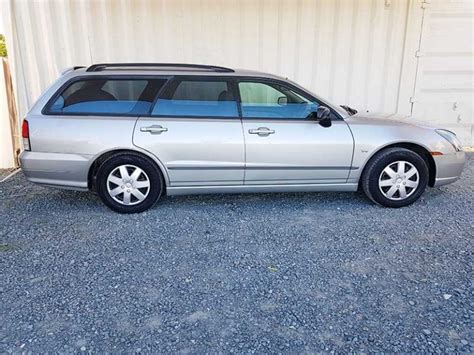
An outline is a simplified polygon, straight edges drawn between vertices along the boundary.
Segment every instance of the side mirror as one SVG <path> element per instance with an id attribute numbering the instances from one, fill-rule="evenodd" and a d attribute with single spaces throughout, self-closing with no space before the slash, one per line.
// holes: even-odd
<path id="1" fill-rule="evenodd" d="M 281 96 L 283 97 L 279 97 L 277 102 L 278 102 L 279 105 L 286 105 L 288 102 L 288 98 L 285 96 Z"/>
<path id="2" fill-rule="evenodd" d="M 316 112 L 316 118 L 320 125 L 324 127 L 330 127 L 332 124 L 330 116 L 331 111 L 330 110 L 330 109 L 324 106 L 319 106 Z"/>

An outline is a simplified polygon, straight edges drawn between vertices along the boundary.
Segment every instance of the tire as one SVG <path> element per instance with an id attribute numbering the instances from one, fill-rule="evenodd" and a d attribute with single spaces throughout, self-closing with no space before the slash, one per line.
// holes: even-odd
<path id="1" fill-rule="evenodd" d="M 153 162 L 137 153 L 128 152 L 114 154 L 101 164 L 97 172 L 96 187 L 97 193 L 105 205 L 111 209 L 119 213 L 140 213 L 150 208 L 158 201 L 162 194 L 164 189 L 164 184 L 162 174 Z"/>
<path id="2" fill-rule="evenodd" d="M 364 192 L 369 199 L 378 204 L 387 207 L 398 208 L 410 205 L 418 199 L 424 191 L 427 185 L 429 177 L 429 173 L 427 164 L 421 156 L 410 150 L 403 148 L 388 148 L 378 153 L 368 161 L 361 178 L 361 185 Z"/>

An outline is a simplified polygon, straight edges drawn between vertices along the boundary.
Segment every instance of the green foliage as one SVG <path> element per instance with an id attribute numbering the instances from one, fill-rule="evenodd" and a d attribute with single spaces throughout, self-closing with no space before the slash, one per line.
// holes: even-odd
<path id="1" fill-rule="evenodd" d="M 7 55 L 7 51 L 5 41 L 4 35 L 1 35 L 0 33 L 0 57 L 6 57 Z"/>

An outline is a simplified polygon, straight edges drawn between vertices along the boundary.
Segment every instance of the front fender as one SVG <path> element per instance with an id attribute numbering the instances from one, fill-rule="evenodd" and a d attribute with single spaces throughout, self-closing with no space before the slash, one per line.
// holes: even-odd
<path id="1" fill-rule="evenodd" d="M 399 144 L 408 144 L 415 145 L 424 149 L 430 155 L 434 152 L 444 155 L 453 154 L 454 150 L 450 143 L 436 133 L 434 129 L 419 126 L 408 123 L 381 119 L 379 120 L 355 118 L 351 118 L 346 119 L 354 137 L 354 147 L 353 168 L 349 176 L 348 182 L 357 182 L 361 175 L 364 167 L 371 158 L 380 151 L 387 147 Z"/>

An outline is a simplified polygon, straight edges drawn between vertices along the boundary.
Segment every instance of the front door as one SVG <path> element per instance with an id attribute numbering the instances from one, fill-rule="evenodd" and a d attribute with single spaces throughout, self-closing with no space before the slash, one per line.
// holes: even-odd
<path id="1" fill-rule="evenodd" d="M 353 150 L 353 139 L 348 125 L 332 113 L 333 118 L 331 127 L 323 127 L 312 118 L 312 114 L 320 104 L 308 97 L 308 95 L 280 82 L 251 80 L 253 81 L 240 81 L 238 85 L 240 91 L 243 125 L 246 147 L 246 159 L 245 184 L 251 185 L 260 184 L 321 184 L 346 183 L 350 169 Z"/>
<path id="2" fill-rule="evenodd" d="M 238 185 L 243 184 L 245 158 L 243 134 L 236 101 L 231 80 L 215 78 L 177 77 L 167 84 L 160 94 L 150 117 L 139 117 L 134 133 L 134 144 L 151 152 L 165 165 L 168 174 L 171 186 Z"/>

